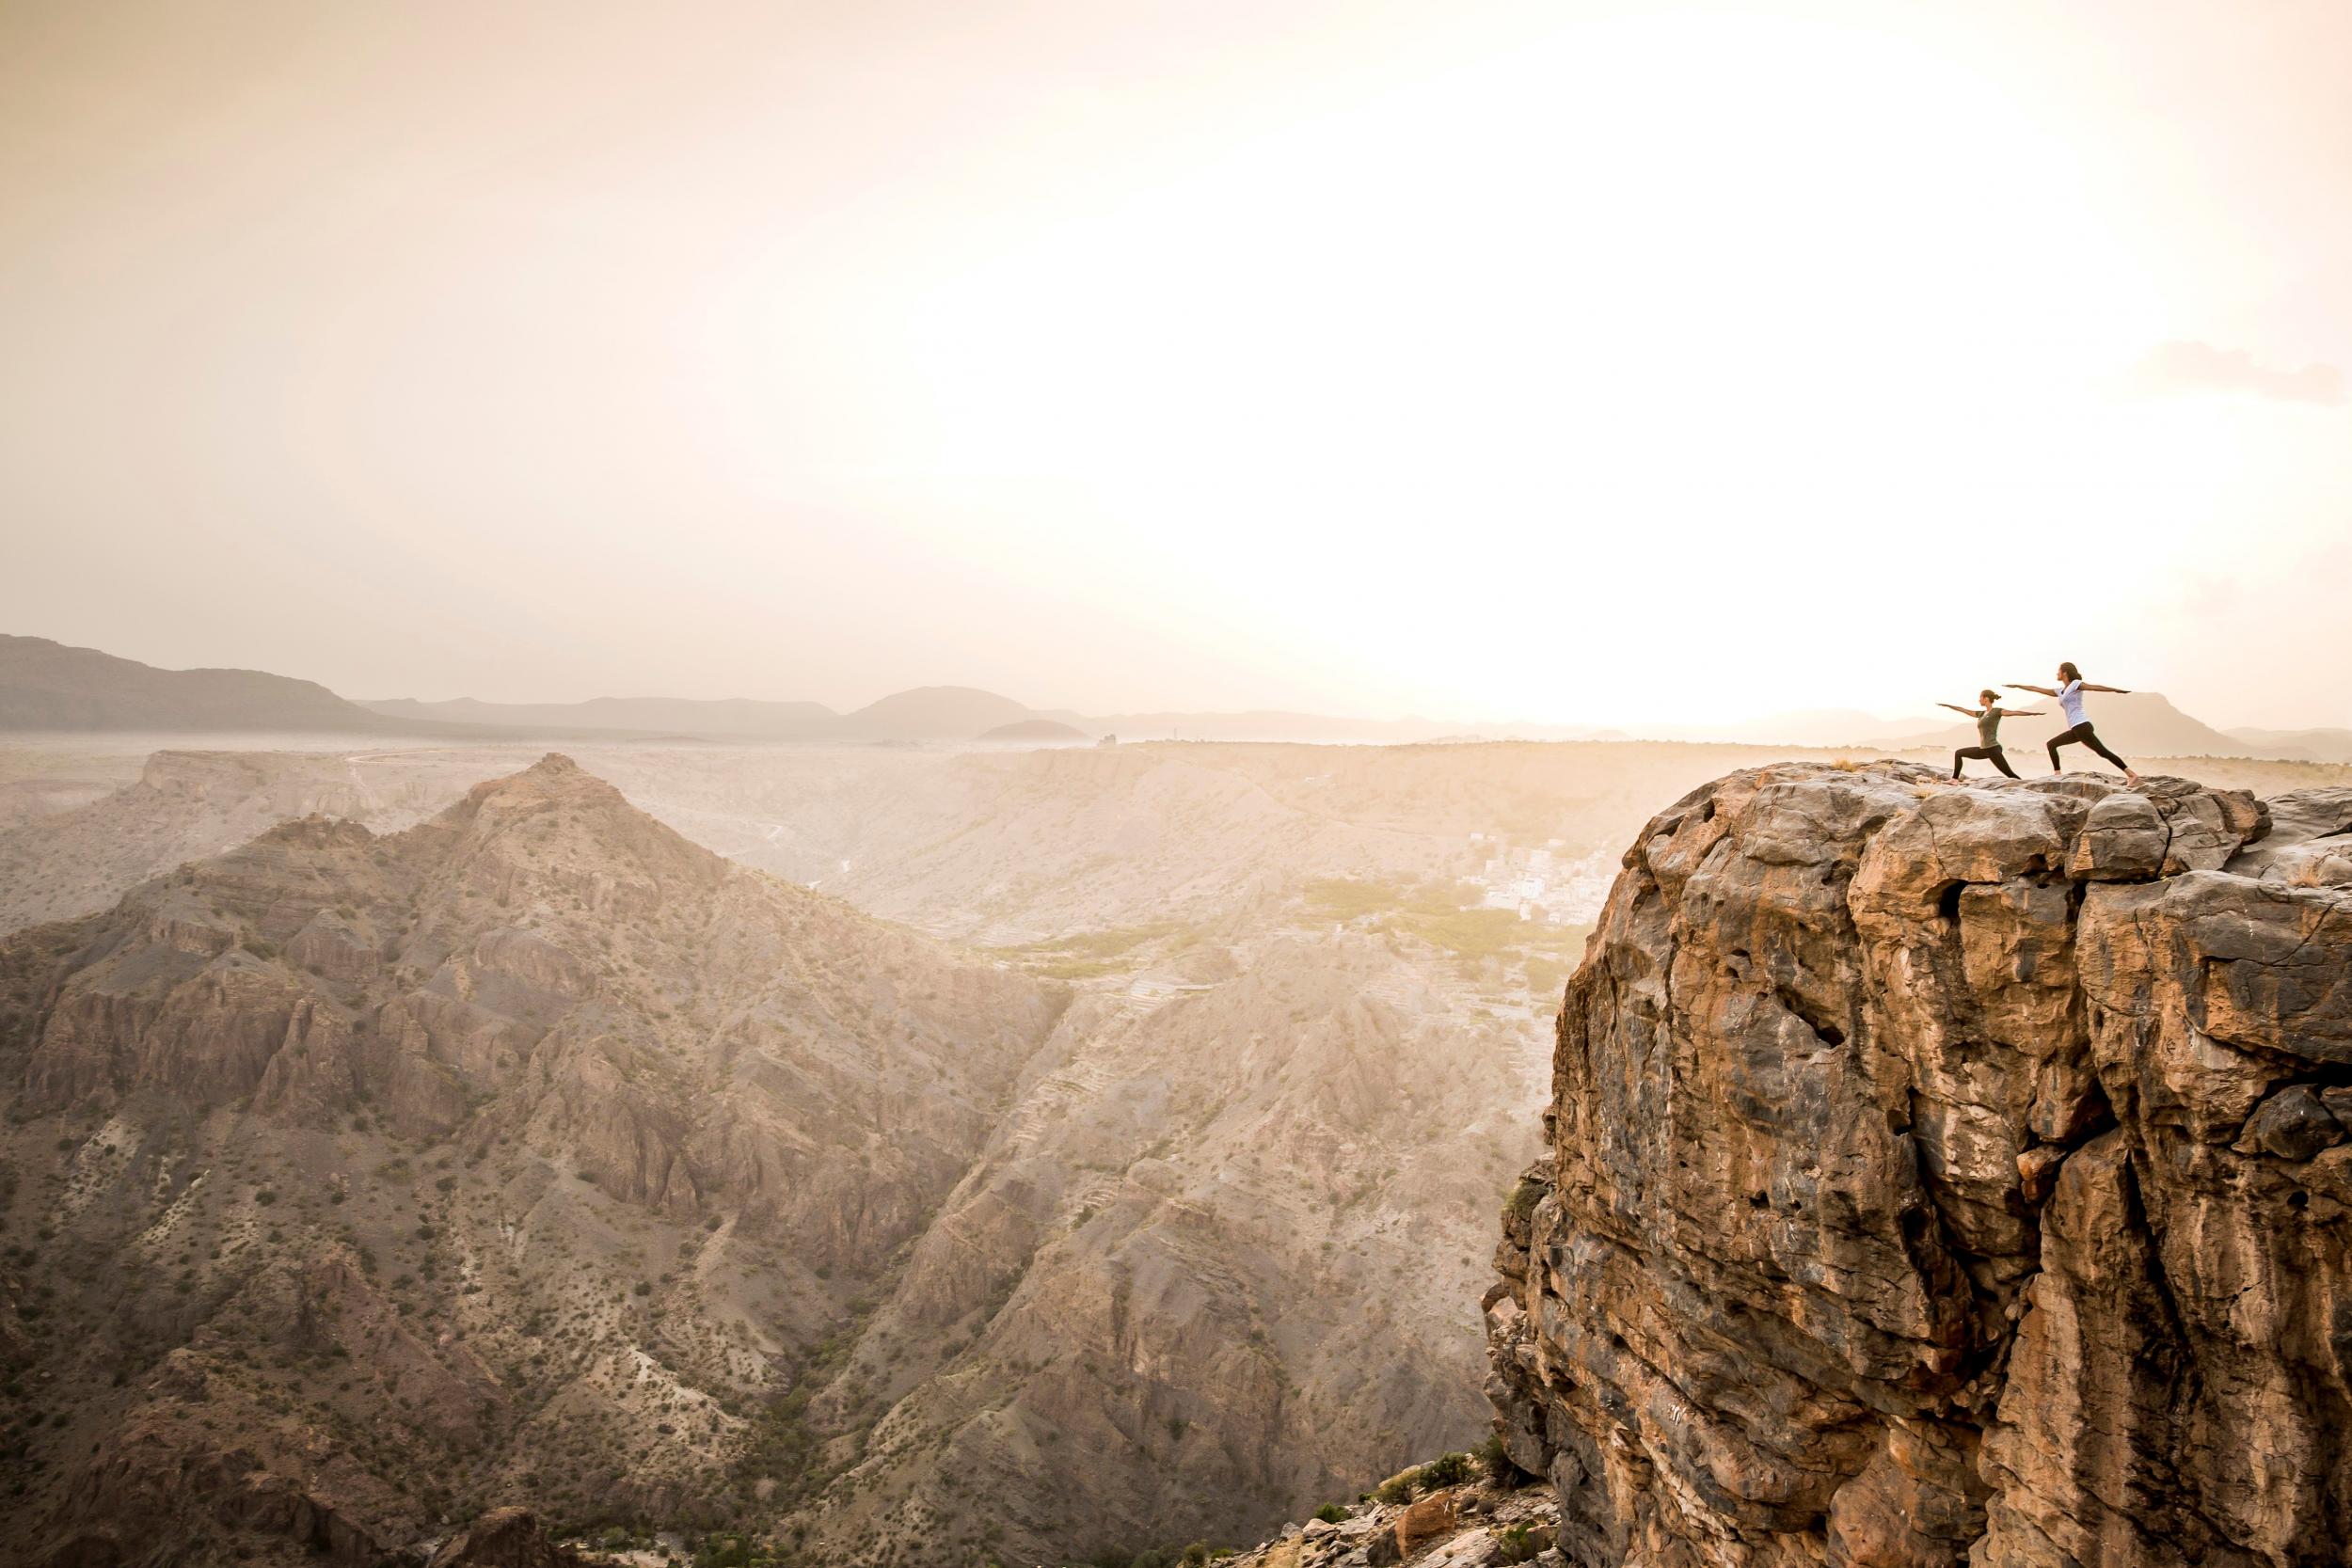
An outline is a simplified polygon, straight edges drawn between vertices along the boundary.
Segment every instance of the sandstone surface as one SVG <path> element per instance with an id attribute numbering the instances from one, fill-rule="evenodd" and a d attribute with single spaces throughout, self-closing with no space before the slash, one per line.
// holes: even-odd
<path id="1" fill-rule="evenodd" d="M 1559 1017 L 1549 1152 L 1514 1194 L 1486 1308 L 1499 1426 L 1513 1459 L 1558 1489 L 1561 1548 L 1574 1564 L 2029 1568 L 2310 1568 L 2344 1562 L 2352 1489 L 2352 911 L 2342 850 L 2352 790 L 2255 799 L 2160 777 L 2133 791 L 2090 777 L 1958 784 L 1925 768 L 1791 764 L 1738 772 L 1691 793 L 1640 832 Z"/>
<path id="2" fill-rule="evenodd" d="M 1230 1568 L 1385 1568 L 1404 1562 L 1414 1568 L 1496 1568 L 1506 1564 L 1534 1563 L 1538 1568 L 1561 1568 L 1563 1558 L 1553 1544 L 1558 1510 L 1547 1488 L 1503 1465 L 1504 1475 L 1437 1481 L 1428 1474 L 1434 1465 L 1400 1473 L 1384 1485 L 1381 1496 L 1394 1496 L 1392 1502 L 1367 1496 L 1353 1505 L 1334 1505 L 1252 1549 L 1223 1559 Z M 1469 1455 L 1456 1453 L 1451 1459 L 1467 1462 Z"/>

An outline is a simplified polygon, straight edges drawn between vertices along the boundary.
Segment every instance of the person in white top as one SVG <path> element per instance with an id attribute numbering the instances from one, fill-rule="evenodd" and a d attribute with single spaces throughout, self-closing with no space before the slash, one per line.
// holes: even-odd
<path id="1" fill-rule="evenodd" d="M 2098 737 L 2085 712 L 2084 692 L 2127 694 L 2129 689 L 2084 682 L 2076 664 L 2066 660 L 2058 666 L 2058 686 L 2055 688 L 2020 683 L 2007 683 L 2010 689 L 2034 692 L 2056 699 L 2071 727 L 2046 742 L 2053 773 L 2064 771 L 2058 753 L 2061 746 L 2081 743 L 2122 770 L 2132 784 L 2140 783 L 2137 773 Z"/>

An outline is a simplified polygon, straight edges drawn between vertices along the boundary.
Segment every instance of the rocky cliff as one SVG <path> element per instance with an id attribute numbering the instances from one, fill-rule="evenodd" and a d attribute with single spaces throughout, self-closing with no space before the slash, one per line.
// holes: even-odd
<path id="1" fill-rule="evenodd" d="M 2085 777 L 1957 786 L 1926 768 L 1785 765 L 1733 774 L 1692 793 L 1642 830 L 1560 1014 L 1548 1155 L 1513 1196 L 1487 1308 L 1495 1398 L 1509 1455 L 1558 1490 L 1561 1551 L 1576 1564 L 2033 1568 L 2342 1564 L 2352 1498 L 2352 790 L 2255 799 L 2158 778 L 2131 792 Z"/>

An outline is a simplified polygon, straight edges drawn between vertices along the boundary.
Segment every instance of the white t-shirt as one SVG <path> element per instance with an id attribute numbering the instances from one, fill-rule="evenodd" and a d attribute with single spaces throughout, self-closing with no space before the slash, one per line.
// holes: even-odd
<path id="1" fill-rule="evenodd" d="M 2085 713 L 2081 680 L 2075 680 L 2064 684 L 2056 695 L 2070 727 L 2089 722 Z"/>

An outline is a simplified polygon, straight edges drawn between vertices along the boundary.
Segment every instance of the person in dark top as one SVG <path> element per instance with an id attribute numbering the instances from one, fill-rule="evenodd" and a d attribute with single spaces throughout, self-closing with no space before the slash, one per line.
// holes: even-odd
<path id="1" fill-rule="evenodd" d="M 2136 785 L 2140 782 L 2136 770 L 2100 740 L 2084 709 L 2084 693 L 2094 691 L 2126 695 L 2130 689 L 2085 683 L 2075 663 L 2066 660 L 2058 665 L 2057 677 L 2060 684 L 2056 689 L 2021 683 L 2007 683 L 2011 689 L 2027 690 L 2057 699 L 2070 726 L 2046 743 L 2053 773 L 2064 771 L 2058 753 L 2060 746 L 2082 744 L 2123 771 L 2128 782 Z"/>
<path id="2" fill-rule="evenodd" d="M 1996 692 L 1987 688 L 1979 692 L 1981 706 L 1974 708 L 1949 704 L 1937 705 L 1976 720 L 1979 745 L 1955 750 L 1952 778 L 1961 778 L 1964 761 L 1970 759 L 1989 760 L 2003 774 L 2013 779 L 2019 777 L 2007 762 L 2004 750 L 1998 739 L 1998 726 L 2003 718 L 2013 715 L 2024 717 L 2040 716 L 2042 710 L 2011 710 L 1999 707 Z"/>

